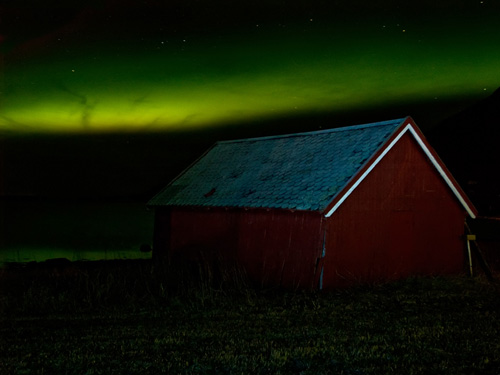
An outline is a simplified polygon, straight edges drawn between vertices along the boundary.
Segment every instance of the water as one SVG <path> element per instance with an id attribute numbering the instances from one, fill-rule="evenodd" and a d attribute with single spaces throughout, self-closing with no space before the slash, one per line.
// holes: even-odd
<path id="1" fill-rule="evenodd" d="M 50 259 L 65 258 L 71 261 L 81 261 L 85 260 L 89 261 L 102 260 L 129 259 L 151 259 L 151 252 L 147 253 L 141 252 L 137 249 L 114 249 L 108 250 L 104 249 L 100 250 L 81 250 L 57 248 L 25 248 L 18 248 L 4 249 L 0 250 L 0 265 L 13 262 L 17 263 L 38 262 L 42 262 Z"/>
<path id="2" fill-rule="evenodd" d="M 2 202 L 0 209 L 0 264 L 7 262 L 38 262 L 56 258 L 65 258 L 72 261 L 85 260 L 140 259 L 151 259 L 151 252 L 140 252 L 141 245 L 152 245 L 154 212 L 146 208 L 144 202 L 128 201 L 101 201 L 97 202 L 79 201 L 26 200 Z"/>

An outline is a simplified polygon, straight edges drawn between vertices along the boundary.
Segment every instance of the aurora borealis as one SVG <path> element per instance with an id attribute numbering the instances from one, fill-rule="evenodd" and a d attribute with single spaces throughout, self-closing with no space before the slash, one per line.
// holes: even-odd
<path id="1" fill-rule="evenodd" d="M 328 111 L 361 111 L 366 108 L 403 102 L 434 101 L 463 97 L 481 98 L 491 94 L 500 84 L 500 34 L 497 29 L 500 10 L 498 3 L 484 0 L 442 3 L 438 5 L 425 1 L 418 5 L 404 6 L 394 1 L 376 1 L 367 7 L 358 2 L 289 2 L 272 1 L 258 5 L 247 2 L 230 6 L 223 1 L 150 2 L 129 1 L 124 4 L 108 0 L 103 7 L 95 4 L 64 9 L 55 6 L 42 10 L 30 7 L 6 7 L 9 17 L 2 39 L 3 77 L 0 116 L 0 131 L 19 132 L 87 132 L 136 130 L 147 131 L 188 129 Z"/>

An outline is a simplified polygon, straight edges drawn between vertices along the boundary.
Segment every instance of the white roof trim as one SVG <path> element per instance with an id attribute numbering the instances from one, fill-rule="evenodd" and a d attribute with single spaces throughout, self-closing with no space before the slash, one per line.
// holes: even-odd
<path id="1" fill-rule="evenodd" d="M 415 130 L 410 124 L 407 127 L 428 157 L 453 192 L 454 194 L 469 214 L 471 218 L 475 219 L 477 217 L 473 211 L 469 206 L 455 186 L 451 181 L 449 177 L 427 147 L 423 141 L 419 136 Z"/>
<path id="2" fill-rule="evenodd" d="M 383 151 L 377 158 L 367 169 L 355 182 L 351 187 L 337 202 L 325 216 L 326 217 L 330 217 L 347 198 L 357 187 L 374 168 L 380 161 L 392 148 L 403 135 L 407 130 L 410 125 L 408 125 Z"/>
<path id="3" fill-rule="evenodd" d="M 472 218 L 476 218 L 476 216 L 449 178 L 441 166 L 432 154 L 421 138 L 409 122 L 402 131 L 397 136 L 383 151 L 375 160 L 355 182 L 349 189 L 326 214 L 325 217 L 330 217 L 347 198 L 351 194 L 382 159 L 393 147 L 408 130 L 413 136 L 439 173 L 442 177 L 471 217 Z"/>

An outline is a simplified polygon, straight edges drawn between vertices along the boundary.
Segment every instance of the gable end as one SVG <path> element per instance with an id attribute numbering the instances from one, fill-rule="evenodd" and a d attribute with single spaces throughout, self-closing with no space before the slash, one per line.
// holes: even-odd
<path id="1" fill-rule="evenodd" d="M 402 137 L 409 131 L 422 150 L 461 204 L 472 219 L 477 217 L 477 211 L 436 153 L 428 143 L 422 133 L 410 117 L 408 117 L 408 121 L 403 124 L 393 137 L 393 139 L 388 141 L 382 147 L 353 178 L 338 195 L 332 202 L 333 206 L 326 211 L 325 217 L 330 217 L 378 164 Z"/>

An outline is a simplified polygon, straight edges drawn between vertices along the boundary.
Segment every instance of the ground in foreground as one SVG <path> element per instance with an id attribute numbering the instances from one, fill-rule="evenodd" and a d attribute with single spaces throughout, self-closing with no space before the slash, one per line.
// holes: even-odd
<path id="1" fill-rule="evenodd" d="M 61 284 L 55 277 L 50 283 L 39 281 L 20 285 L 15 298 L 3 289 L 1 296 L 4 312 L 0 319 L 0 374 L 118 374 L 161 373 L 184 374 L 355 374 L 497 374 L 500 367 L 500 287 L 480 277 L 417 278 L 380 285 L 326 293 L 288 292 L 241 287 L 234 289 L 210 286 L 202 283 L 197 288 L 166 293 L 149 281 L 125 293 L 114 286 L 120 279 L 116 274 L 99 271 L 99 279 L 86 272 L 87 286 L 78 284 L 74 291 L 82 294 L 73 298 L 67 293 L 68 283 Z"/>

